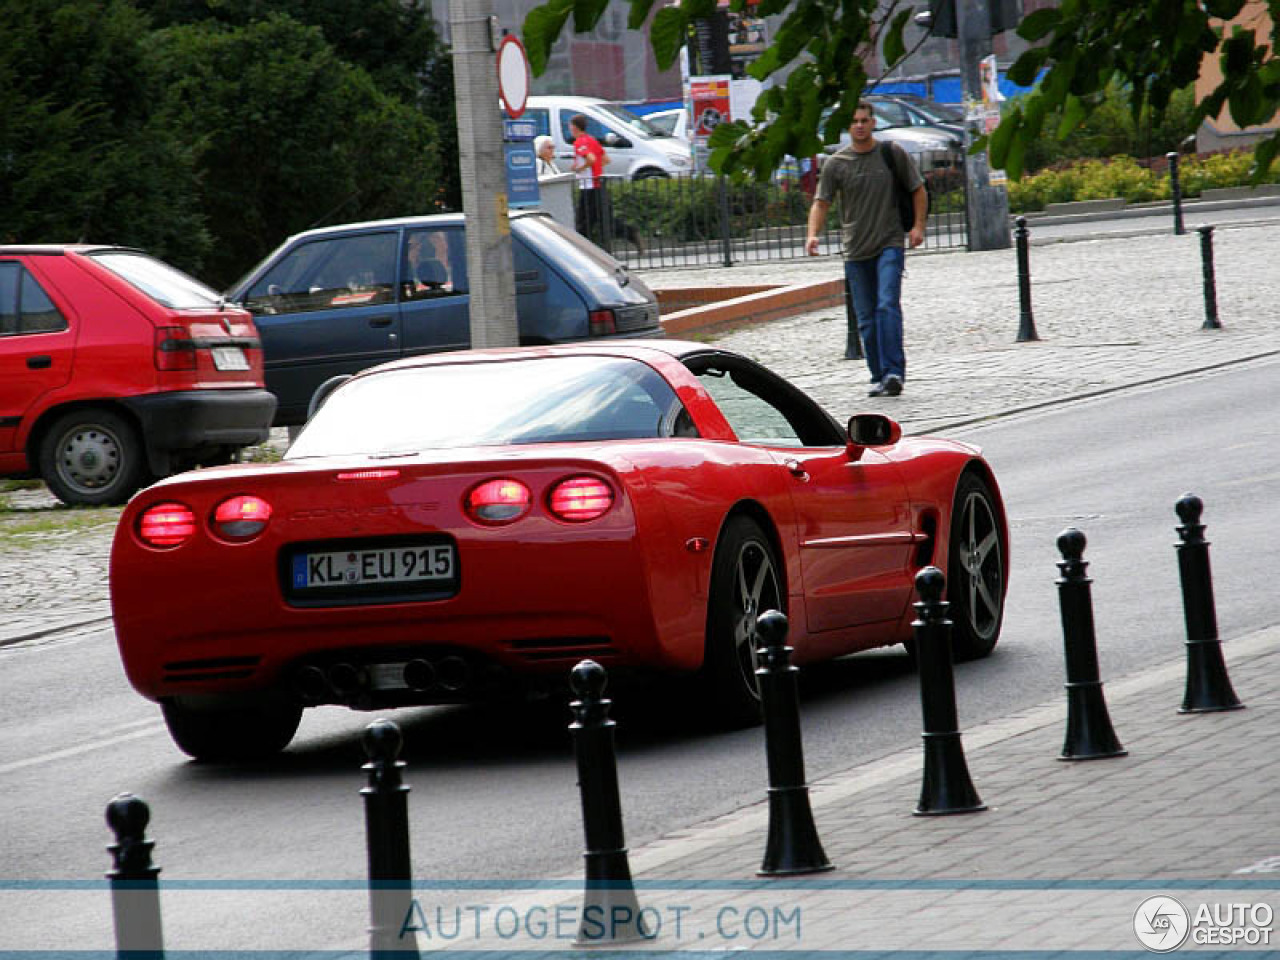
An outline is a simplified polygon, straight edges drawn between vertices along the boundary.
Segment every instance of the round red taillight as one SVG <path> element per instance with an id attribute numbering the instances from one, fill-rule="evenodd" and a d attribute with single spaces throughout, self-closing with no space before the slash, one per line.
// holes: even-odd
<path id="1" fill-rule="evenodd" d="M 264 531 L 271 517 L 272 511 L 270 505 L 259 497 L 247 495 L 239 495 L 225 500 L 218 504 L 214 511 L 213 526 L 220 537 L 234 541 L 242 541 L 254 538 Z"/>
<path id="2" fill-rule="evenodd" d="M 608 511 L 614 502 L 614 492 L 606 482 L 594 476 L 581 475 L 568 478 L 558 483 L 551 491 L 548 504 L 551 513 L 559 519 L 571 522 L 580 522 L 594 520 Z"/>
<path id="3" fill-rule="evenodd" d="M 500 478 L 487 481 L 473 488 L 466 496 L 465 509 L 468 516 L 479 523 L 487 525 L 500 525 L 514 522 L 527 514 L 532 507 L 532 496 L 528 487 L 519 481 L 507 478 Z"/>
<path id="4" fill-rule="evenodd" d="M 174 502 L 166 502 L 151 507 L 142 513 L 138 522 L 138 536 L 148 546 L 163 548 L 178 546 L 193 536 L 195 529 L 195 516 L 191 509 L 182 504 Z"/>

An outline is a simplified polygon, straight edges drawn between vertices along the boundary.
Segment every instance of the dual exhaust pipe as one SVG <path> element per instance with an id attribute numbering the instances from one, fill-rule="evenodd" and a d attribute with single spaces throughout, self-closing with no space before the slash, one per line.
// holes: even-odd
<path id="1" fill-rule="evenodd" d="M 336 698 L 340 701 L 351 700 L 372 689 L 369 669 L 346 661 L 332 664 L 325 668 L 309 664 L 298 669 L 293 676 L 293 687 L 303 702 L 317 704 Z M 434 689 L 449 693 L 456 693 L 465 689 L 471 681 L 471 667 L 464 658 L 456 655 L 449 655 L 434 661 L 423 658 L 415 658 L 404 663 L 401 670 L 401 678 L 405 687 L 415 692 L 424 693 Z"/>

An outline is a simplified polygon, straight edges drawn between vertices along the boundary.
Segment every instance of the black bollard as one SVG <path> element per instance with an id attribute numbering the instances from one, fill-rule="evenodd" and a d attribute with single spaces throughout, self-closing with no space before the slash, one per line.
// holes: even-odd
<path id="1" fill-rule="evenodd" d="M 151 817 L 147 803 L 131 794 L 122 793 L 110 801 L 106 809 L 106 820 L 117 841 L 107 847 L 115 866 L 106 875 L 110 883 L 117 956 L 121 960 L 162 960 L 164 952 L 158 885 L 159 868 L 152 864 L 153 843 L 145 838 L 145 831 Z"/>
<path id="2" fill-rule="evenodd" d="M 361 768 L 367 773 L 368 785 L 360 790 L 364 800 L 370 903 L 370 957 L 375 958 L 413 958 L 418 956 L 415 932 L 411 928 L 401 937 L 413 905 L 407 797 L 411 787 L 403 783 L 402 774 L 405 764 L 398 759 L 403 743 L 401 731 L 393 721 L 381 719 L 367 725 L 361 741 L 369 761 Z"/>
<path id="3" fill-rule="evenodd" d="M 1205 225 L 1197 228 L 1200 233 L 1205 310 L 1206 317 L 1201 329 L 1221 329 L 1217 308 L 1213 245 L 1213 226 Z"/>
<path id="4" fill-rule="evenodd" d="M 1203 509 L 1203 500 L 1192 494 L 1186 494 L 1177 503 L 1175 509 L 1183 524 L 1176 528 L 1182 541 L 1177 546 L 1186 630 L 1187 672 L 1185 695 L 1179 713 L 1232 710 L 1243 708 L 1233 689 L 1227 674 L 1218 633 L 1209 559 L 1209 542 L 1202 536 L 1205 528 L 1200 522 Z"/>
<path id="5" fill-rule="evenodd" d="M 1066 735 L 1060 760 L 1084 760 L 1123 756 L 1127 754 L 1115 735 L 1103 694 L 1096 648 L 1096 639 L 1090 591 L 1091 580 L 1086 575 L 1088 564 L 1082 558 L 1087 539 L 1079 529 L 1069 528 L 1058 536 L 1057 545 L 1064 559 L 1058 565 L 1062 575 L 1058 582 L 1066 664 L 1068 712 Z"/>
<path id="6" fill-rule="evenodd" d="M 791 648 L 786 645 L 788 622 L 785 614 L 771 609 L 756 618 L 760 645 L 757 654 L 760 666 L 756 671 L 763 707 L 768 772 L 769 823 L 765 855 L 758 876 L 780 876 L 820 872 L 833 869 L 824 852 L 816 830 L 805 780 L 796 667 L 790 664 Z"/>
<path id="7" fill-rule="evenodd" d="M 1174 217 L 1174 229 L 1175 235 L 1183 235 L 1186 233 L 1183 220 L 1182 197 L 1179 173 L 1179 156 L 1177 152 L 1170 152 L 1165 155 L 1169 164 L 1170 186 Z"/>
<path id="8" fill-rule="evenodd" d="M 844 282 L 844 295 L 847 329 L 847 338 L 844 359 L 848 360 L 864 358 L 851 285 L 846 275 Z"/>
<path id="9" fill-rule="evenodd" d="M 1035 341 L 1039 339 L 1034 323 L 1032 310 L 1029 259 L 1029 231 L 1025 216 L 1018 216 L 1015 221 L 1015 233 L 1020 305 L 1020 321 L 1017 342 Z"/>
<path id="10" fill-rule="evenodd" d="M 644 925 L 634 889 L 624 838 L 614 739 L 615 724 L 609 717 L 611 701 L 602 697 L 608 679 L 604 667 L 592 660 L 583 660 L 572 669 L 570 683 L 578 699 L 569 704 L 575 721 L 568 727 L 573 738 L 584 822 L 585 845 L 585 883 L 584 906 L 576 940 L 578 944 L 611 944 L 651 938 Z"/>
<path id="11" fill-rule="evenodd" d="M 913 604 L 919 617 L 913 624 L 924 721 L 924 774 L 920 801 L 914 813 L 919 816 L 954 814 L 985 810 L 969 775 L 958 728 L 951 645 L 951 622 L 947 617 L 949 604 L 941 599 L 945 586 L 945 576 L 936 566 L 922 568 L 914 582 L 922 601 Z"/>

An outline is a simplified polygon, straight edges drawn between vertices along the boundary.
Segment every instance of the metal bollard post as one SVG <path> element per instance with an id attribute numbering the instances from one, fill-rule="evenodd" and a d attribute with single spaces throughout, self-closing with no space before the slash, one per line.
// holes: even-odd
<path id="1" fill-rule="evenodd" d="M 722 249 L 723 266 L 728 267 L 733 266 L 730 201 L 728 180 L 721 174 L 717 179 L 717 201 Z"/>
<path id="2" fill-rule="evenodd" d="M 368 760 L 361 768 L 367 773 L 368 783 L 360 792 L 364 799 L 370 904 L 370 957 L 375 958 L 413 958 L 419 956 L 414 929 L 406 929 L 413 903 L 407 796 L 411 788 L 403 783 L 402 774 L 405 764 L 398 759 L 403 743 L 401 731 L 394 722 L 380 718 L 367 726 L 361 740 Z"/>
<path id="3" fill-rule="evenodd" d="M 920 618 L 912 623 L 915 638 L 924 722 L 924 771 L 921 797 L 914 815 L 943 815 L 986 810 L 971 781 L 958 730 L 951 645 L 952 622 L 946 618 L 949 604 L 941 599 L 945 585 L 945 576 L 939 568 L 931 566 L 918 572 L 914 583 L 922 601 L 913 604 Z"/>
<path id="4" fill-rule="evenodd" d="M 580 944 L 609 944 L 652 938 L 646 929 L 636 897 L 625 846 L 617 772 L 613 722 L 609 717 L 611 701 L 602 697 L 608 679 L 604 667 L 591 660 L 583 660 L 572 669 L 570 683 L 578 699 L 569 704 L 575 721 L 569 726 L 574 745 L 583 813 L 585 841 L 585 885 L 584 904 L 576 940 Z"/>
<path id="5" fill-rule="evenodd" d="M 150 817 L 149 808 L 144 801 L 129 793 L 122 793 L 111 800 L 106 809 L 106 820 L 117 841 L 107 848 L 113 859 L 114 868 L 105 875 L 110 883 L 117 956 L 121 960 L 163 960 L 164 952 L 158 885 L 159 868 L 153 865 L 151 857 L 154 844 L 144 837 Z"/>
<path id="6" fill-rule="evenodd" d="M 756 618 L 760 644 L 757 654 L 760 666 L 756 671 L 763 705 L 769 785 L 769 820 L 766 850 L 758 876 L 776 876 L 814 873 L 833 869 L 824 852 L 816 830 L 805 780 L 796 667 L 790 664 L 791 647 L 786 645 L 788 622 L 784 614 L 770 609 Z"/>
<path id="7" fill-rule="evenodd" d="M 1035 341 L 1039 339 L 1034 323 L 1032 311 L 1029 259 L 1029 231 L 1025 216 L 1018 216 L 1015 221 L 1015 237 L 1018 272 L 1020 307 L 1020 321 L 1017 342 Z"/>
<path id="8" fill-rule="evenodd" d="M 1209 559 L 1209 542 L 1203 537 L 1204 527 L 1200 522 L 1203 509 L 1203 500 L 1192 494 L 1185 494 L 1177 503 L 1175 509 L 1183 524 L 1176 528 L 1182 541 L 1177 546 L 1186 630 L 1187 674 L 1184 699 L 1179 713 L 1204 712 L 1239 709 L 1244 706 L 1236 696 L 1227 674 L 1218 633 Z"/>
<path id="9" fill-rule="evenodd" d="M 1181 188 L 1179 176 L 1179 156 L 1177 152 L 1170 152 L 1165 155 L 1169 164 L 1170 186 L 1174 217 L 1174 229 L 1175 235 L 1184 235 L 1186 231 L 1184 226 L 1183 217 Z"/>
<path id="10" fill-rule="evenodd" d="M 1091 580 L 1086 575 L 1088 564 L 1082 558 L 1087 539 L 1079 529 L 1069 528 L 1058 536 L 1057 545 L 1064 559 L 1058 565 L 1062 575 L 1058 582 L 1066 664 L 1068 709 L 1067 730 L 1060 760 L 1085 760 L 1122 756 L 1127 754 L 1115 735 L 1103 694 L 1096 648 L 1096 639 L 1090 591 Z"/>
<path id="11" fill-rule="evenodd" d="M 1218 317 L 1213 247 L 1213 225 L 1204 225 L 1197 228 L 1200 235 L 1204 294 L 1206 318 L 1201 329 L 1221 329 L 1221 324 Z"/>
<path id="12" fill-rule="evenodd" d="M 844 359 L 849 360 L 864 358 L 853 296 L 853 292 L 847 276 L 844 280 L 844 295 L 847 329 L 847 339 Z"/>

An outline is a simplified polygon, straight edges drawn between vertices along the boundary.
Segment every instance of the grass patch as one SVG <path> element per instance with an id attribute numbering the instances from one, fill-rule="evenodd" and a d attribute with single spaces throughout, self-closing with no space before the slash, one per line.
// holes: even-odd
<path id="1" fill-rule="evenodd" d="M 81 507 L 58 506 L 37 508 L 15 508 L 4 498 L 0 496 L 0 549 L 19 549 L 43 546 L 52 540 L 61 541 L 88 534 L 109 532 L 113 530 L 123 509 L 121 506 Z"/>

